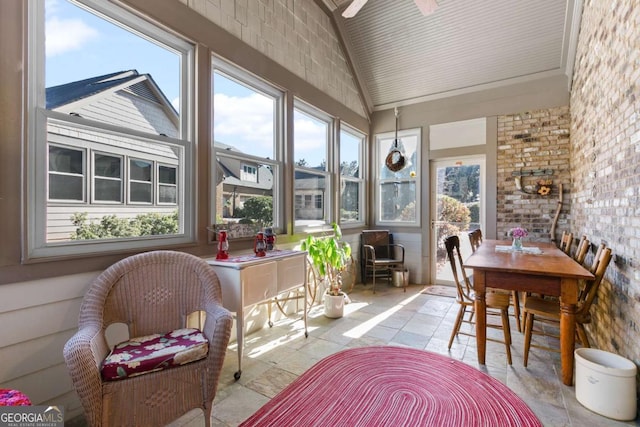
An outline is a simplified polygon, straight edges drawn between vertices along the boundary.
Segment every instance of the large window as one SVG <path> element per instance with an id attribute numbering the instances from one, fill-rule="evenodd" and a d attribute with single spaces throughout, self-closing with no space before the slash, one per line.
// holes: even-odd
<path id="1" fill-rule="evenodd" d="M 364 213 L 362 208 L 364 205 L 364 182 L 363 163 L 364 135 L 361 133 L 349 127 L 342 125 L 340 133 L 340 220 L 342 224 L 359 224 L 364 222 Z"/>
<path id="2" fill-rule="evenodd" d="M 325 225 L 331 221 L 330 212 L 332 198 L 331 183 L 332 166 L 327 160 L 331 158 L 333 154 L 330 149 L 333 145 L 332 131 L 333 121 L 329 116 L 297 100 L 294 107 L 294 154 L 295 170 L 294 189 L 296 201 L 300 198 L 305 202 L 296 205 L 294 215 L 296 227 L 309 227 Z"/>
<path id="3" fill-rule="evenodd" d="M 420 180 L 418 176 L 420 170 L 420 144 L 421 134 L 420 129 L 413 129 L 398 132 L 399 147 L 406 157 L 406 164 L 401 170 L 394 172 L 387 167 L 385 161 L 395 139 L 395 133 L 389 133 L 376 135 L 377 163 L 377 212 L 376 223 L 385 224 L 420 225 L 420 208 L 418 199 Z"/>
<path id="4" fill-rule="evenodd" d="M 212 223 L 233 230 L 234 223 L 253 224 L 256 229 L 266 226 L 274 226 L 279 232 L 282 226 L 281 199 L 279 192 L 282 166 L 282 147 L 283 93 L 251 75 L 215 57 L 213 63 L 213 142 L 213 170 L 214 205 Z"/>
<path id="5" fill-rule="evenodd" d="M 29 142 L 28 256 L 39 257 L 92 253 L 190 242 L 195 239 L 192 200 L 193 176 L 186 174 L 193 170 L 192 126 L 193 46 L 110 2 L 94 0 L 29 1 Z M 160 218 L 161 225 L 144 224 L 144 218 Z"/>

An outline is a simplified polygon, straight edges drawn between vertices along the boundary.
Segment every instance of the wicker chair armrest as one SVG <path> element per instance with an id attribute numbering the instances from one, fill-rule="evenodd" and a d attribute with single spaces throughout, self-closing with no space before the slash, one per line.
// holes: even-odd
<path id="1" fill-rule="evenodd" d="M 232 313 L 218 303 L 212 301 L 206 304 L 205 308 L 206 314 L 205 324 L 202 332 L 209 342 L 212 347 L 222 343 L 225 348 L 229 340 L 233 319 Z"/>
<path id="2" fill-rule="evenodd" d="M 66 343 L 63 350 L 64 358 L 70 374 L 75 389 L 85 408 L 91 408 L 86 415 L 88 419 L 89 425 L 99 425 L 102 411 L 102 381 L 100 371 L 101 365 L 109 350 L 102 328 L 97 324 L 87 324 L 79 329 Z"/>
<path id="3" fill-rule="evenodd" d="M 400 252 L 401 256 L 400 260 L 404 263 L 405 254 L 405 250 L 404 245 L 400 244 L 389 244 L 390 247 L 394 248 L 394 256 L 396 252 L 395 248 L 398 248 Z"/>

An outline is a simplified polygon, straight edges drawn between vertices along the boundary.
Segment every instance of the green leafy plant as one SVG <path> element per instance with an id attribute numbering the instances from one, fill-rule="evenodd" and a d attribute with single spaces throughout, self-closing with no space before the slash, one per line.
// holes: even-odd
<path id="1" fill-rule="evenodd" d="M 336 296 L 341 294 L 342 284 L 341 272 L 346 269 L 351 258 L 351 247 L 347 242 L 341 241 L 342 235 L 341 230 L 338 224 L 332 223 L 333 235 L 316 237 L 312 235 L 307 236 L 301 243 L 301 249 L 308 252 L 308 256 L 313 266 L 317 271 L 321 279 L 324 279 L 328 285 L 327 293 Z"/>

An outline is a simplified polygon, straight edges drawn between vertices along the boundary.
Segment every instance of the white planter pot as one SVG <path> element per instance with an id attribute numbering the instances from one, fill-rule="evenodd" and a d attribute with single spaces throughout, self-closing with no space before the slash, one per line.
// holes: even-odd
<path id="1" fill-rule="evenodd" d="M 343 317 L 344 313 L 344 308 L 345 298 L 344 294 L 339 295 L 337 296 L 325 294 L 324 297 L 324 315 L 329 318 L 339 318 Z"/>

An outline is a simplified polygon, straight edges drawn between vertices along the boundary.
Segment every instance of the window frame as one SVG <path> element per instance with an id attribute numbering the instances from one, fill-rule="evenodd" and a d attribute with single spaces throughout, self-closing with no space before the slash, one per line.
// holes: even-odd
<path id="1" fill-rule="evenodd" d="M 421 227 L 421 203 L 420 199 L 421 191 L 421 183 L 419 177 L 421 169 L 421 152 L 422 128 L 414 128 L 412 129 L 398 130 L 397 135 L 398 139 L 402 140 L 404 138 L 415 137 L 417 142 L 416 147 L 416 163 L 415 167 L 416 173 L 414 177 L 402 178 L 394 178 L 382 179 L 381 176 L 382 161 L 388 153 L 381 153 L 382 142 L 391 139 L 392 143 L 395 138 L 395 132 L 389 132 L 375 134 L 375 211 L 376 211 L 374 220 L 376 225 L 385 226 L 396 226 L 417 227 Z M 413 182 L 415 186 L 415 221 L 398 221 L 382 220 L 381 191 L 382 185 L 397 182 Z"/>
<path id="2" fill-rule="evenodd" d="M 342 228 L 350 228 L 361 227 L 365 224 L 367 215 L 366 201 L 366 174 L 367 170 L 364 159 L 367 139 L 367 135 L 353 127 L 345 123 L 341 122 L 339 135 L 341 147 L 342 145 L 342 132 L 347 133 L 360 140 L 358 154 L 359 177 L 354 177 L 342 174 L 341 166 L 342 160 L 338 149 L 338 162 L 339 188 L 342 189 L 342 182 L 349 182 L 356 183 L 359 188 L 358 205 L 359 215 L 359 219 L 355 221 L 343 221 L 340 211 L 342 206 L 342 197 L 338 195 L 338 217 Z"/>
<path id="3" fill-rule="evenodd" d="M 120 154 L 108 153 L 98 150 L 90 150 L 91 155 L 90 158 L 91 173 L 90 171 L 91 193 L 90 204 L 108 204 L 121 205 L 125 203 L 125 193 L 124 189 L 125 177 L 125 165 L 126 157 Z M 96 169 L 96 155 L 103 155 L 120 159 L 120 178 L 113 178 L 97 174 Z M 96 179 L 107 181 L 119 181 L 120 185 L 120 197 L 119 201 L 103 199 L 98 199 L 96 196 Z"/>
<path id="4" fill-rule="evenodd" d="M 156 204 L 160 206 L 176 206 L 179 199 L 179 195 L 178 168 L 177 166 L 160 162 L 156 162 L 156 174 L 157 178 L 155 195 L 157 195 L 156 200 Z M 161 200 L 161 193 L 160 189 L 164 187 L 170 187 L 175 189 L 175 196 L 176 202 L 165 202 Z M 164 168 L 169 168 L 174 170 L 175 179 L 175 183 L 162 182 L 161 177 L 160 168 Z"/>
<path id="5" fill-rule="evenodd" d="M 89 254 L 106 254 L 125 250 L 148 249 L 170 245 L 194 243 L 196 239 L 195 222 L 195 187 L 194 130 L 195 45 L 114 3 L 95 0 L 73 0 L 73 3 L 104 19 L 122 27 L 136 35 L 156 43 L 180 57 L 180 93 L 179 138 L 152 134 L 62 113 L 46 109 L 45 71 L 44 16 L 45 2 L 29 2 L 28 9 L 28 107 L 28 141 L 29 147 L 27 161 L 28 187 L 24 207 L 27 214 L 26 241 L 23 257 L 27 260 L 46 260 L 53 257 L 85 256 Z M 49 120 L 89 131 L 96 131 L 115 136 L 139 140 L 168 147 L 181 154 L 177 163 L 179 175 L 177 181 L 183 183 L 182 191 L 178 191 L 178 198 L 180 230 L 175 234 L 128 238 L 53 242 L 47 242 L 48 174 L 48 147 L 51 142 L 47 131 Z M 85 164 L 86 172 L 91 175 L 92 166 Z M 85 177 L 86 183 L 92 178 Z"/>
<path id="6" fill-rule="evenodd" d="M 87 160 L 88 156 L 88 151 L 85 147 L 79 148 L 70 146 L 56 142 L 52 142 L 47 145 L 47 203 L 65 204 L 74 205 L 83 205 L 87 203 L 87 186 L 88 164 Z M 67 150 L 80 152 L 82 156 L 82 174 L 77 174 L 53 171 L 49 168 L 50 147 L 55 147 Z M 70 199 L 54 199 L 50 197 L 50 178 L 52 175 L 57 176 L 79 176 L 82 180 L 82 200 Z"/>
<path id="7" fill-rule="evenodd" d="M 259 181 L 260 167 L 269 166 L 271 170 L 273 181 L 272 190 L 272 200 L 273 216 L 271 225 L 276 233 L 284 233 L 284 199 L 283 195 L 284 153 L 284 124 L 285 92 L 249 72 L 213 54 L 211 58 L 211 106 L 212 112 L 211 131 L 211 156 L 210 163 L 212 172 L 211 177 L 211 191 L 210 198 L 211 202 L 210 223 L 217 224 L 216 212 L 218 212 L 217 177 L 223 172 L 218 170 L 218 158 L 226 158 L 238 161 L 240 165 L 256 165 L 256 182 Z M 274 159 L 257 156 L 235 150 L 218 149 L 215 144 L 214 124 L 215 118 L 214 103 L 215 91 L 214 76 L 216 72 L 242 86 L 268 97 L 273 98 L 274 102 L 274 145 L 273 149 Z M 224 194 L 220 199 L 222 205 L 219 210 L 224 211 Z M 240 237 L 253 237 L 253 234 Z"/>
<path id="8" fill-rule="evenodd" d="M 155 161 L 132 156 L 127 156 L 128 172 L 126 181 L 128 190 L 127 195 L 127 204 L 132 205 L 138 205 L 147 206 L 154 205 L 157 198 L 154 193 L 154 184 L 156 179 L 155 170 Z M 149 163 L 150 177 L 149 182 L 132 178 L 132 163 L 137 161 Z M 136 201 L 132 200 L 132 196 L 133 192 L 132 188 L 132 184 L 143 184 L 149 187 L 150 201 Z"/>

